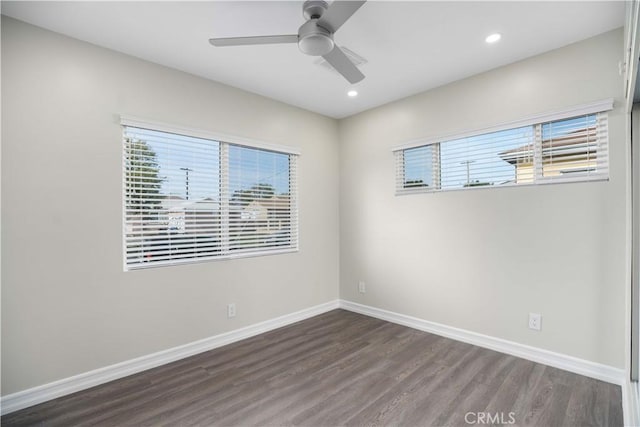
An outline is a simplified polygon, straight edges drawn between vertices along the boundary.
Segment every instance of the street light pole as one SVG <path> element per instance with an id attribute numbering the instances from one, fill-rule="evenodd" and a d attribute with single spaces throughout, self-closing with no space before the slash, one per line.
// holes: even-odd
<path id="1" fill-rule="evenodd" d="M 185 167 L 183 167 L 179 169 L 185 171 L 186 177 L 185 186 L 186 184 L 186 198 L 188 201 L 189 197 L 189 172 L 193 170 L 192 169 Z"/>
<path id="2" fill-rule="evenodd" d="M 470 164 L 476 162 L 473 160 L 468 160 L 460 163 L 461 164 L 466 164 L 466 172 L 467 186 L 471 185 L 470 184 Z"/>

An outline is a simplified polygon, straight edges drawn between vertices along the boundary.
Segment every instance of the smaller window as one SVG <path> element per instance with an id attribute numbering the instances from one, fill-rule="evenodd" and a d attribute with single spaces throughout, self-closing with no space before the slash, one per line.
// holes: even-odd
<path id="1" fill-rule="evenodd" d="M 520 168 L 521 164 L 517 162 L 513 164 L 505 159 L 505 153 L 514 150 L 519 150 L 523 147 L 530 147 L 533 141 L 533 129 L 529 126 L 451 140 L 438 144 L 441 152 L 441 184 L 440 189 L 450 189 L 507 185 L 514 184 L 521 180 L 523 174 Z M 525 158 L 532 156 L 527 148 L 525 152 Z"/>
<path id="2" fill-rule="evenodd" d="M 407 189 L 420 188 L 433 188 L 434 179 L 433 154 L 433 146 L 429 145 L 406 150 L 403 152 L 403 188 Z"/>
<path id="3" fill-rule="evenodd" d="M 599 141 L 607 135 L 598 136 L 598 120 L 596 114 L 541 124 L 542 125 L 541 157 L 542 161 L 542 174 L 544 178 L 551 179 L 569 174 L 577 176 L 584 175 L 597 175 L 606 165 L 606 150 Z M 604 129 L 600 129 L 601 134 Z"/>
<path id="4" fill-rule="evenodd" d="M 437 191 L 495 186 L 505 186 L 608 179 L 608 129 L 606 111 L 565 117 L 559 119 L 505 128 L 491 132 L 473 134 L 394 150 L 396 154 L 396 194 Z"/>

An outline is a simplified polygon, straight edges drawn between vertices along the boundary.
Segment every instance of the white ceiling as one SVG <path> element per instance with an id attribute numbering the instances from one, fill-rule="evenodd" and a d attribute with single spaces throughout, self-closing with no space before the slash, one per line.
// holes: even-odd
<path id="1" fill-rule="evenodd" d="M 369 61 L 359 68 L 367 77 L 355 86 L 359 93 L 357 98 L 348 98 L 345 91 L 352 86 L 339 75 L 318 65 L 318 59 L 301 53 L 295 44 L 214 48 L 207 41 L 211 37 L 281 34 L 295 34 L 302 23 L 302 1 L 164 2 L 109 2 L 1 1 L 2 14 L 73 37 L 278 100 L 335 118 L 342 118 L 376 106 L 575 42 L 623 26 L 625 5 L 622 1 L 522 2 L 501 2 L 369 1 L 336 33 L 335 40 Z M 485 44 L 484 37 L 493 32 L 503 33 L 503 40 L 493 45 Z"/>

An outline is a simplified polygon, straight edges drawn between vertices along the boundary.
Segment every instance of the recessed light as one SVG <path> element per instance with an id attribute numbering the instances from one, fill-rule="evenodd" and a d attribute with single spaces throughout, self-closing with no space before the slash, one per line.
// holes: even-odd
<path id="1" fill-rule="evenodd" d="M 500 40 L 501 38 L 501 34 L 499 33 L 495 33 L 486 37 L 485 41 L 488 43 L 494 43 Z"/>
<path id="2" fill-rule="evenodd" d="M 355 90 L 349 90 L 347 93 L 348 96 L 351 97 L 356 97 L 358 94 L 359 93 Z"/>

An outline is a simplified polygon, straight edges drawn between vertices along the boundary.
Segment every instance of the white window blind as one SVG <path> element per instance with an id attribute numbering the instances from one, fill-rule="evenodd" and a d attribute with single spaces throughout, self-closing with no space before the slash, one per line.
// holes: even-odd
<path id="1" fill-rule="evenodd" d="M 518 185 L 608 179 L 608 128 L 606 111 L 495 131 L 456 138 L 395 150 L 396 164 L 396 193 L 400 194 L 495 186 Z"/>
<path id="2" fill-rule="evenodd" d="M 213 140 L 124 125 L 124 225 L 125 269 L 131 269 L 240 256 L 249 256 L 295 250 L 298 246 L 298 228 L 296 170 L 297 155 Z"/>
<path id="3" fill-rule="evenodd" d="M 542 124 L 539 130 L 541 136 L 535 150 L 536 162 L 536 176 L 542 179 L 550 181 L 565 181 L 573 178 L 590 177 L 608 177 L 608 122 L 606 113 L 600 113 Z"/>

